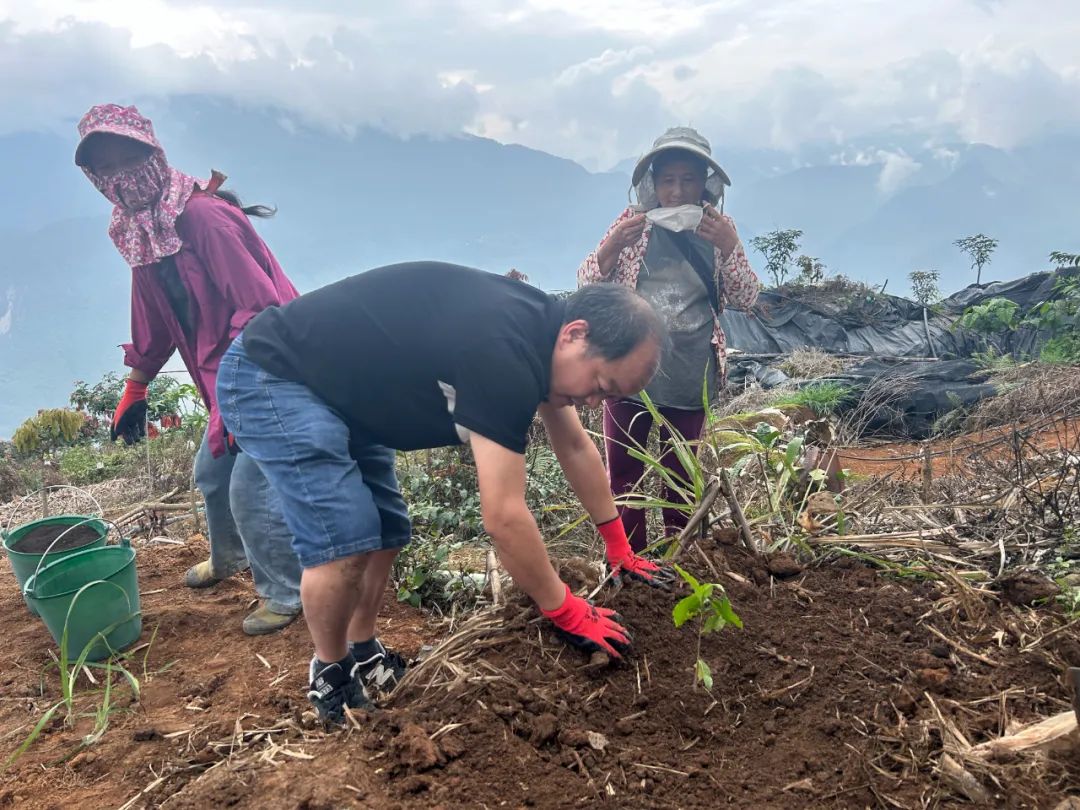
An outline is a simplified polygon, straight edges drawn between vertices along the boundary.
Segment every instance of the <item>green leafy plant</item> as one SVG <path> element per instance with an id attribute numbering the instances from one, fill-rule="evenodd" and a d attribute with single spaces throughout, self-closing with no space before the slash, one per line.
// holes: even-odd
<path id="1" fill-rule="evenodd" d="M 1052 251 L 1049 256 L 1050 262 L 1057 267 L 1080 267 L 1080 254 L 1076 254 L 1059 251 Z"/>
<path id="2" fill-rule="evenodd" d="M 1000 371 L 1006 369 L 1015 367 L 1020 361 L 1018 358 L 1014 358 L 1011 354 L 1002 353 L 993 346 L 989 346 L 986 350 L 972 352 L 971 358 L 975 363 L 980 368 L 992 371 Z"/>
<path id="3" fill-rule="evenodd" d="M 981 273 L 984 266 L 990 263 L 990 259 L 998 244 L 997 240 L 980 233 L 975 235 L 955 240 L 953 244 L 969 257 L 971 261 L 971 268 L 977 271 L 977 284 L 981 284 Z"/>
<path id="4" fill-rule="evenodd" d="M 1070 365 L 1080 363 L 1080 334 L 1066 334 L 1049 339 L 1040 350 L 1039 358 L 1040 362 L 1048 364 Z"/>
<path id="5" fill-rule="evenodd" d="M 798 229 L 777 229 L 763 235 L 754 237 L 750 241 L 750 245 L 765 258 L 766 270 L 772 278 L 775 287 L 779 287 L 785 282 L 789 274 L 792 257 L 799 251 L 800 241 L 803 231 Z"/>
<path id="6" fill-rule="evenodd" d="M 112 479 L 122 474 L 133 453 L 126 448 L 114 448 L 110 453 L 84 444 L 66 449 L 60 458 L 59 469 L 65 481 L 76 486 L 80 486 Z"/>
<path id="7" fill-rule="evenodd" d="M 799 274 L 797 278 L 797 282 L 803 285 L 810 286 L 816 286 L 823 280 L 825 271 L 827 266 L 816 257 L 812 257 L 804 254 L 799 256 L 794 262 L 799 269 Z"/>
<path id="8" fill-rule="evenodd" d="M 398 589 L 397 599 L 416 607 L 427 606 L 446 611 L 456 604 L 459 608 L 472 606 L 480 596 L 486 580 L 485 574 L 463 570 L 451 570 L 450 557 L 453 552 L 465 547 L 466 543 L 421 537 L 413 540 L 396 559 L 393 571 L 395 583 Z"/>
<path id="9" fill-rule="evenodd" d="M 159 420 L 163 417 L 180 416 L 182 424 L 197 432 L 205 429 L 208 414 L 197 388 L 189 383 L 183 383 L 168 374 L 159 374 L 149 384 L 147 392 L 147 415 L 150 420 Z M 78 379 L 69 397 L 71 405 L 80 411 L 84 411 L 93 419 L 97 420 L 98 428 L 94 438 L 99 441 L 107 438 L 109 423 L 123 393 L 127 373 L 108 372 L 96 383 L 92 385 Z"/>
<path id="10" fill-rule="evenodd" d="M 669 442 L 670 451 L 684 471 L 683 476 L 667 468 L 659 456 L 650 452 L 647 446 L 635 443 L 626 447 L 627 453 L 644 464 L 646 472 L 655 472 L 666 487 L 676 494 L 678 500 L 672 501 L 637 492 L 618 497 L 615 502 L 636 508 L 649 509 L 653 508 L 674 509 L 691 514 L 701 500 L 709 484 L 710 477 L 697 453 L 702 442 L 687 439 L 662 415 L 647 394 L 643 391 L 640 398 L 657 426 L 664 426 L 670 435 Z M 678 551 L 677 544 L 670 543 L 664 556 L 672 556 Z"/>
<path id="11" fill-rule="evenodd" d="M 711 669 L 701 655 L 701 642 L 702 636 L 721 630 L 729 624 L 741 629 L 743 625 L 741 620 L 734 611 L 722 585 L 715 583 L 700 583 L 694 576 L 678 565 L 674 565 L 675 569 L 691 590 L 690 594 L 678 602 L 673 609 L 672 615 L 675 627 L 679 628 L 690 621 L 697 621 L 697 638 L 696 659 L 694 669 L 694 685 L 701 683 L 708 691 L 713 688 L 713 679 Z"/>
<path id="12" fill-rule="evenodd" d="M 1017 316 L 1018 310 L 1017 303 L 1005 298 L 995 297 L 981 304 L 968 307 L 964 312 L 958 322 L 961 327 L 983 334 L 995 334 L 1007 332 L 1015 328 L 1018 322 Z"/>
<path id="13" fill-rule="evenodd" d="M 940 290 L 938 285 L 939 277 L 939 272 L 935 270 L 915 270 L 910 272 L 908 276 L 915 301 L 924 307 L 930 307 L 941 298 Z"/>

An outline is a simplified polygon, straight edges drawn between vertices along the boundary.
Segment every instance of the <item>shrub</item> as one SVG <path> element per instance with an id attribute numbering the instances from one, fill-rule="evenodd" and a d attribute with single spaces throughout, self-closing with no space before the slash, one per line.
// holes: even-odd
<path id="1" fill-rule="evenodd" d="M 59 468 L 64 480 L 78 487 L 115 478 L 123 472 L 127 455 L 123 451 L 115 452 L 107 452 L 91 446 L 81 445 L 66 450 L 60 459 Z"/>
<path id="2" fill-rule="evenodd" d="M 1050 339 L 1045 343 L 1040 351 L 1039 358 L 1041 362 L 1049 364 L 1071 364 L 1080 363 L 1080 335 L 1074 334 L 1065 334 Z"/>

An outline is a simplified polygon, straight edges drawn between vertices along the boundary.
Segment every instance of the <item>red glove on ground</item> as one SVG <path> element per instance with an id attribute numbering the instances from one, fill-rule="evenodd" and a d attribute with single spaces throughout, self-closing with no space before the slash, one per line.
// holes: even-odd
<path id="1" fill-rule="evenodd" d="M 571 593 L 568 585 L 563 605 L 553 611 L 540 611 L 555 624 L 559 635 L 568 643 L 588 652 L 603 651 L 615 658 L 620 658 L 622 653 L 629 650 L 631 642 L 630 634 L 620 625 L 621 619 L 613 610 L 593 606 L 590 602 Z"/>
<path id="2" fill-rule="evenodd" d="M 110 431 L 110 437 L 113 442 L 119 437 L 123 437 L 125 444 L 132 445 L 145 435 L 145 422 L 147 410 L 147 393 L 148 383 L 138 382 L 128 377 L 123 395 L 114 414 Z"/>
<path id="3" fill-rule="evenodd" d="M 605 541 L 607 561 L 613 572 L 613 579 L 619 582 L 623 575 L 632 580 L 643 582 L 651 586 L 670 591 L 675 581 L 674 571 L 669 567 L 659 565 L 634 553 L 627 538 L 621 518 L 617 517 L 596 527 Z"/>

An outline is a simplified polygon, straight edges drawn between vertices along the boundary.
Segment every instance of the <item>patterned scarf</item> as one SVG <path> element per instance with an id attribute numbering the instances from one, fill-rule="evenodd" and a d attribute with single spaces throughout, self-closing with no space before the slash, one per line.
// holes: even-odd
<path id="1" fill-rule="evenodd" d="M 87 113 L 79 124 L 79 131 L 82 138 L 76 160 L 93 184 L 114 206 L 108 232 L 119 252 L 131 267 L 136 267 L 155 263 L 180 251 L 182 242 L 176 230 L 176 222 L 191 195 L 197 190 L 211 190 L 211 185 L 170 167 L 153 131 L 152 124 L 133 107 L 106 104 L 96 106 Z M 131 138 L 152 147 L 153 151 L 146 160 L 134 167 L 100 176 L 81 163 L 80 151 L 87 138 L 96 133 Z"/>

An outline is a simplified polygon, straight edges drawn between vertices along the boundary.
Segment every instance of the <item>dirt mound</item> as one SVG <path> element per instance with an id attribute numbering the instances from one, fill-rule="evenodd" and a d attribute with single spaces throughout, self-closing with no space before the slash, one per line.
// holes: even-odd
<path id="1" fill-rule="evenodd" d="M 621 665 L 597 668 L 557 641 L 531 608 L 514 599 L 500 614 L 482 614 L 457 622 L 458 654 L 432 658 L 385 708 L 356 716 L 352 729 L 328 735 L 311 725 L 303 695 L 310 645 L 299 623 L 274 637 L 247 640 L 238 629 L 251 592 L 241 579 L 232 579 L 205 595 L 176 586 L 184 569 L 205 547 L 147 550 L 140 561 L 148 628 L 159 628 L 144 669 L 142 701 L 117 715 L 99 743 L 81 752 L 76 748 L 89 720 L 68 729 L 58 722 L 0 779 L 0 807 L 50 808 L 59 799 L 85 806 L 193 808 L 486 807 L 775 807 L 962 806 L 935 775 L 942 742 L 938 710 L 973 743 L 996 738 L 1010 721 L 1029 721 L 1061 711 L 1065 694 L 1057 679 L 1062 661 L 1076 652 L 1060 618 L 1040 613 L 1042 638 L 1034 638 L 1019 609 L 958 598 L 932 584 L 903 585 L 855 563 L 769 573 L 771 563 L 730 546 L 709 552 L 711 560 L 745 626 L 702 638 L 701 652 L 716 680 L 711 692 L 693 684 L 698 637 L 690 625 L 675 629 L 670 611 L 679 597 L 636 586 L 604 594 L 633 630 L 636 652 Z M 10 641 L 0 659 L 5 700 L 0 706 L 7 750 L 15 746 L 39 714 L 38 679 L 48 660 L 42 636 L 16 609 L 17 590 L 0 590 L 0 629 Z M 1052 807 L 1069 785 L 1080 783 L 1080 759 L 1061 753 L 994 766 L 1001 789 L 984 779 L 997 807 Z M 390 603 L 383 638 L 411 653 L 439 633 L 418 612 Z M 562 573 L 572 579 L 594 576 L 587 566 L 567 566 Z M 961 638 L 965 653 L 931 631 L 931 625 L 948 639 Z"/>
<path id="2" fill-rule="evenodd" d="M 356 781 L 368 777 L 401 807 L 701 807 L 721 804 L 760 808 L 882 805 L 885 796 L 895 806 L 917 806 L 934 792 L 930 755 L 935 747 L 929 727 L 933 701 L 975 742 L 997 736 L 998 707 L 987 701 L 1007 693 L 1009 716 L 1026 719 L 1054 712 L 1055 670 L 1051 663 L 1004 652 L 991 665 L 960 657 L 918 621 L 941 601 L 932 586 L 902 587 L 859 565 L 813 570 L 800 580 L 775 581 L 759 561 L 734 549 L 713 556 L 732 599 L 746 626 L 703 638 L 701 653 L 713 669 L 713 692 L 692 684 L 697 637 L 691 628 L 675 629 L 670 614 L 676 597 L 638 586 L 622 590 L 609 599 L 634 631 L 636 655 L 621 665 L 598 669 L 553 640 L 527 607 L 508 606 L 505 624 L 475 645 L 486 648 L 467 665 L 458 660 L 456 682 L 426 681 L 395 697 L 392 707 L 360 722 L 356 732 L 319 757 L 317 781 L 306 763 L 287 761 L 272 773 L 255 774 L 250 797 L 235 806 L 258 807 L 254 798 L 287 789 L 289 802 L 344 800 L 354 790 L 326 791 L 325 784 L 346 783 L 370 796 Z M 1046 807 L 1080 771 L 1080 761 L 1058 759 L 1039 774 L 1018 767 L 994 802 L 1009 807 Z M 207 805 L 235 800 L 234 781 L 215 787 L 194 782 L 187 789 Z"/>

